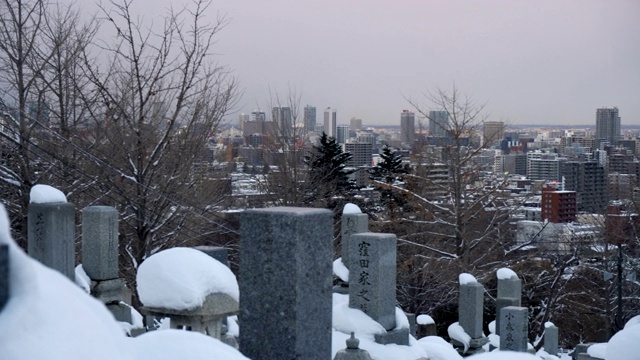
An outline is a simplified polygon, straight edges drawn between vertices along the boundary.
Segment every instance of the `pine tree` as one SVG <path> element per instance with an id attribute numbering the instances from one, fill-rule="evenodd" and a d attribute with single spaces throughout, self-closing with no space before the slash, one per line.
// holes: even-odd
<path id="1" fill-rule="evenodd" d="M 391 184 L 395 180 L 397 179 L 397 175 L 407 173 L 407 169 L 402 164 L 402 156 L 388 146 L 384 145 L 383 151 L 380 155 L 382 159 L 378 164 L 369 171 L 370 175 L 372 179 L 383 180 L 387 183 Z"/>
<path id="2" fill-rule="evenodd" d="M 335 194 L 341 193 L 351 188 L 353 184 L 349 177 L 355 170 L 347 169 L 347 163 L 353 156 L 349 153 L 344 153 L 334 137 L 329 137 L 323 132 L 318 146 L 314 146 L 312 152 L 305 157 L 304 161 L 309 166 L 308 187 L 308 202 L 312 202 L 318 199 L 327 198 Z"/>

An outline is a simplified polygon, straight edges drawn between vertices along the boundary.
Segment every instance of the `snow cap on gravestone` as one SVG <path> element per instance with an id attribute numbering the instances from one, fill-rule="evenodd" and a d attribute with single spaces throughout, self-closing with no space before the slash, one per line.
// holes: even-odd
<path id="1" fill-rule="evenodd" d="M 53 187 L 48 185 L 39 184 L 32 187 L 30 193 L 30 203 L 40 204 L 47 203 L 66 203 L 67 199 L 63 192 Z"/>

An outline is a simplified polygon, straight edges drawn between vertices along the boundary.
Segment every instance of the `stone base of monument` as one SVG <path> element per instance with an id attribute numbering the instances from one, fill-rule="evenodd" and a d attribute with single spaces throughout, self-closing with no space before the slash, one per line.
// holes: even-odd
<path id="1" fill-rule="evenodd" d="M 131 325 L 132 321 L 131 309 L 128 305 L 118 302 L 120 303 L 114 303 L 106 304 L 107 309 L 112 313 L 117 321 L 130 323 Z"/>
<path id="2" fill-rule="evenodd" d="M 224 322 L 228 316 L 237 315 L 239 312 L 239 306 L 238 302 L 225 293 L 214 293 L 207 296 L 202 306 L 194 309 L 186 310 L 146 307 L 141 307 L 142 314 L 158 317 L 166 317 L 170 318 L 170 327 L 173 329 L 185 329 L 205 334 L 218 339 L 222 339 L 223 332 L 222 330 Z"/>
<path id="3" fill-rule="evenodd" d="M 400 329 L 396 329 L 388 331 L 382 334 L 375 334 L 375 342 L 383 345 L 390 344 L 405 345 L 409 345 L 409 328 L 402 328 Z"/>
<path id="4" fill-rule="evenodd" d="M 452 343 L 458 352 L 462 355 L 470 355 L 478 353 L 482 353 L 485 352 L 483 348 L 490 340 L 486 337 L 482 337 L 480 338 L 474 338 L 470 340 L 469 347 L 465 354 L 464 351 L 464 345 L 458 341 L 452 339 Z"/>
<path id="5" fill-rule="evenodd" d="M 131 308 L 127 304 L 131 303 L 131 292 L 126 286 L 124 279 L 118 278 L 106 280 L 91 280 L 90 291 L 91 295 L 106 305 L 108 309 L 118 321 L 132 323 Z"/>

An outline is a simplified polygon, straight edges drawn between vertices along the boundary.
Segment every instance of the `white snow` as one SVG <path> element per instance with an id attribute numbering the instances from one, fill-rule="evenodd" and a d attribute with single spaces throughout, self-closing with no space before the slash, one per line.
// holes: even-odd
<path id="1" fill-rule="evenodd" d="M 332 321 L 334 329 L 343 333 L 346 335 L 354 332 L 358 335 L 373 339 L 373 334 L 380 334 L 385 332 L 384 327 L 360 310 L 351 308 L 348 307 L 349 300 L 348 295 L 333 293 L 333 306 Z M 342 346 L 344 349 L 344 342 Z"/>
<path id="2" fill-rule="evenodd" d="M 149 257 L 140 265 L 137 275 L 137 289 L 141 301 L 145 306 L 150 307 L 184 310 L 193 309 L 202 305 L 207 295 L 214 293 L 224 293 L 239 302 L 239 290 L 236 278 L 229 268 L 201 251 L 195 249 L 178 247 L 162 251 Z"/>
<path id="3" fill-rule="evenodd" d="M 599 359 L 605 359 L 606 355 L 607 347 L 607 343 L 596 343 L 588 347 L 587 352 L 589 356 Z"/>
<path id="4" fill-rule="evenodd" d="M 625 325 L 624 328 L 625 329 L 629 327 L 634 326 L 640 324 L 640 315 L 637 315 L 628 320 Z"/>
<path id="5" fill-rule="evenodd" d="M 448 343 L 443 339 L 439 337 L 435 336 L 428 336 L 418 340 L 417 342 L 427 354 L 429 360 L 453 360 L 464 359 L 457 352 L 450 343 Z"/>
<path id="6" fill-rule="evenodd" d="M 467 334 L 459 323 L 455 322 L 449 326 L 447 331 L 450 338 L 455 340 L 463 344 L 464 348 L 464 354 L 468 350 L 470 343 L 471 337 Z"/>
<path id="7" fill-rule="evenodd" d="M 67 201 L 66 197 L 63 192 L 51 186 L 47 185 L 38 184 L 33 186 L 30 192 L 30 203 L 42 204 L 43 203 L 66 203 Z"/>
<path id="8" fill-rule="evenodd" d="M 430 316 L 425 314 L 421 314 L 416 317 L 416 323 L 420 325 L 426 325 L 435 324 L 435 323 L 434 319 Z"/>
<path id="9" fill-rule="evenodd" d="M 237 350 L 225 344 L 218 340 L 197 332 L 170 329 L 168 330 L 154 331 L 148 332 L 135 338 L 135 345 L 137 359 L 170 360 L 180 359 L 197 360 L 226 359 L 224 360 L 249 360 Z"/>
<path id="10" fill-rule="evenodd" d="M 459 274 L 459 281 L 460 285 L 471 284 L 473 283 L 477 283 L 477 279 L 472 275 L 467 273 L 463 273 Z"/>
<path id="11" fill-rule="evenodd" d="M 606 360 L 637 360 L 640 353 L 640 325 L 636 324 L 625 328 L 617 333 L 610 339 L 606 349 Z"/>
<path id="12" fill-rule="evenodd" d="M 343 214 L 358 214 L 362 213 L 361 209 L 356 205 L 352 203 L 346 203 L 343 209 Z"/>
<path id="13" fill-rule="evenodd" d="M 512 279 L 512 278 L 517 279 L 518 277 L 516 273 L 512 270 L 508 268 L 501 268 L 497 270 L 497 278 L 501 280 Z"/>
<path id="14" fill-rule="evenodd" d="M 544 327 L 546 328 L 553 327 L 555 326 L 553 322 L 545 322 Z"/>
<path id="15" fill-rule="evenodd" d="M 348 283 L 349 277 L 349 271 L 342 261 L 342 258 L 339 258 L 333 261 L 333 273 L 343 281 Z"/>
<path id="16" fill-rule="evenodd" d="M 398 307 L 396 307 L 395 312 L 395 317 L 396 325 L 395 329 L 408 329 L 410 328 L 410 324 L 408 318 L 402 309 Z"/>
<path id="17" fill-rule="evenodd" d="M 91 280 L 84 270 L 82 264 L 80 264 L 76 266 L 75 271 L 75 283 L 83 289 L 86 293 L 90 293 L 90 288 Z"/>
<path id="18" fill-rule="evenodd" d="M 231 316 L 227 317 L 227 334 L 230 335 L 237 337 L 239 336 L 238 315 L 233 315 L 235 316 Z"/>
<path id="19" fill-rule="evenodd" d="M 540 358 L 532 354 L 519 352 L 507 351 L 494 351 L 492 352 L 479 354 L 471 356 L 465 359 L 480 360 L 540 360 Z"/>
<path id="20" fill-rule="evenodd" d="M 489 332 L 495 334 L 496 332 L 496 328 L 495 330 L 496 325 L 496 321 L 494 320 L 488 324 L 488 328 Z"/>

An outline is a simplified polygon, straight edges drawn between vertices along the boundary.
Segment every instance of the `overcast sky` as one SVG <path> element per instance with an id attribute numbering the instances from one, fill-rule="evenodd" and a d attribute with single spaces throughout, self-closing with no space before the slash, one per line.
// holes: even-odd
<path id="1" fill-rule="evenodd" d="M 640 0 L 519 1 L 515 0 L 456 1 L 396 0 L 214 0 L 211 16 L 218 10 L 231 21 L 220 34 L 217 49 L 221 62 L 228 65 L 239 78 L 244 94 L 237 108 L 237 112 L 249 112 L 258 107 L 268 109 L 269 91 L 283 93 L 291 86 L 302 93 L 302 106 L 309 104 L 317 107 L 319 119 L 325 107 L 337 108 L 338 123 L 346 123 L 354 116 L 363 119 L 363 124 L 399 124 L 401 110 L 411 108 L 406 99 L 410 98 L 429 106 L 423 94 L 438 88 L 449 89 L 454 85 L 479 103 L 485 103 L 491 120 L 502 120 L 515 124 L 594 124 L 596 107 L 618 106 L 623 124 L 640 124 Z M 169 4 L 169 0 L 135 0 L 141 4 L 149 4 L 147 16 Z"/>

